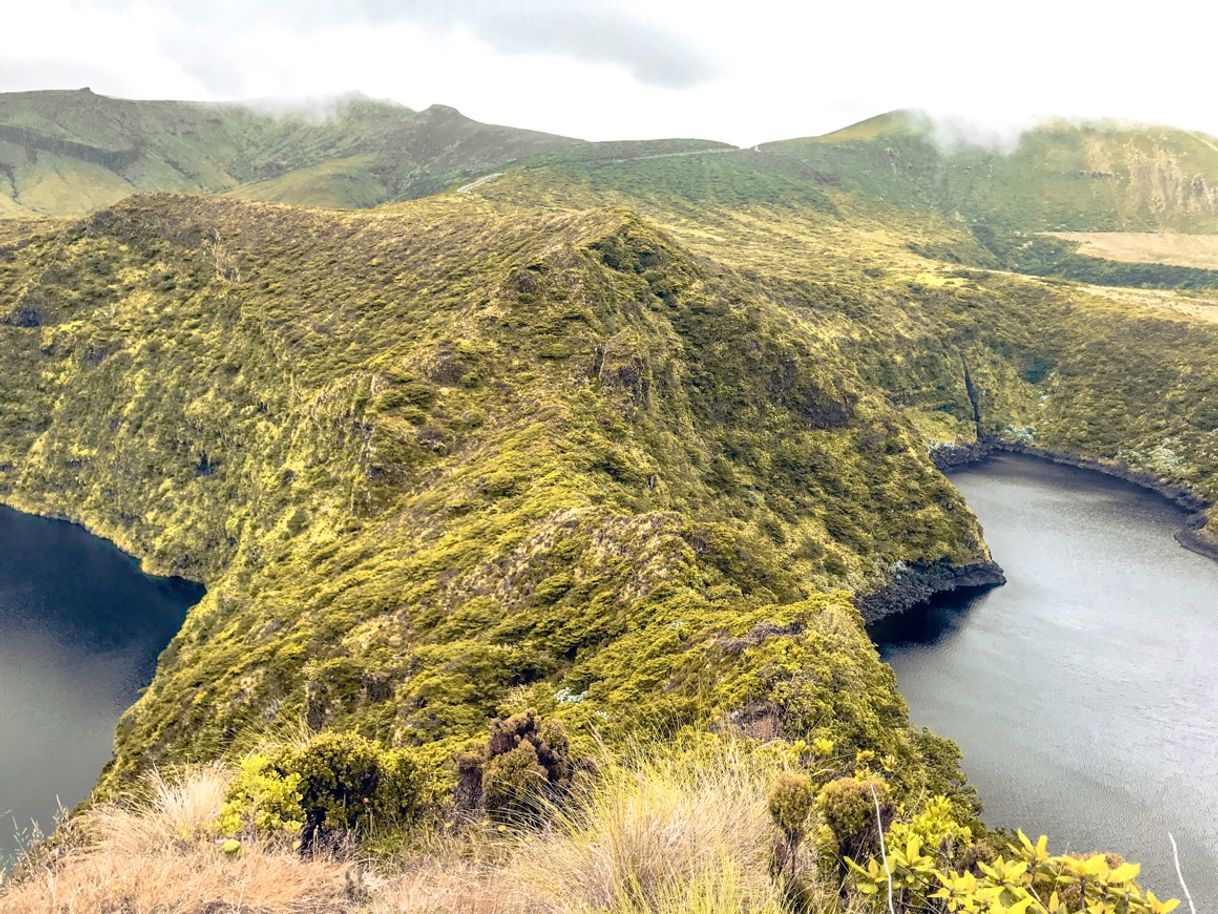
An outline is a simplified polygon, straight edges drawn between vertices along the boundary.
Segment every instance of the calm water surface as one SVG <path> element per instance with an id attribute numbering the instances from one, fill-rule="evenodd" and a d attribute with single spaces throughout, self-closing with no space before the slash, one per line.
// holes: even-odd
<path id="1" fill-rule="evenodd" d="M 1005 569 L 1009 584 L 978 595 L 950 600 L 884 622 L 871 630 L 909 703 L 912 719 L 956 740 L 965 751 L 964 767 L 981 794 L 988 823 L 1051 835 L 1051 851 L 1112 849 L 1141 862 L 1149 887 L 1179 896 L 1167 833 L 1172 831 L 1180 845 L 1183 869 L 1199 911 L 1218 911 L 1218 563 L 1185 550 L 1172 539 L 1186 517 L 1181 510 L 1152 494 L 1108 477 L 1027 457 L 1002 455 L 952 475 L 981 522 L 995 558 Z"/>
<path id="2" fill-rule="evenodd" d="M 157 657 L 182 624 L 187 608 L 202 596 L 202 587 L 180 580 L 144 576 L 135 561 L 110 544 L 69 523 L 24 515 L 0 506 L 0 868 L 35 820 L 48 831 L 60 803 L 69 808 L 85 797 L 111 754 L 114 727 L 121 713 L 151 679 Z"/>

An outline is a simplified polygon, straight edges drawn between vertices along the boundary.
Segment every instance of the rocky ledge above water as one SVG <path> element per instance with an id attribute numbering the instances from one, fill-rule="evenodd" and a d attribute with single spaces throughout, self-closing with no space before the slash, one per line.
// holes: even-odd
<path id="1" fill-rule="evenodd" d="M 1174 536 L 1184 548 L 1218 561 L 1218 540 L 1205 529 L 1213 504 L 1183 484 L 1171 482 L 1150 472 L 1134 468 L 1123 462 L 1097 459 L 1066 451 L 992 437 L 969 444 L 942 444 L 931 448 L 930 457 L 937 468 L 945 472 L 979 462 L 997 453 L 1020 454 L 1099 473 L 1121 479 L 1157 493 L 1190 513 L 1185 526 Z"/>
<path id="2" fill-rule="evenodd" d="M 983 561 L 959 566 L 945 565 L 915 565 L 903 567 L 895 573 L 891 582 L 876 592 L 858 599 L 857 604 L 865 622 L 869 625 L 889 616 L 902 612 L 928 601 L 937 595 L 961 589 L 993 586 L 1007 583 L 1003 569 L 994 561 Z"/>

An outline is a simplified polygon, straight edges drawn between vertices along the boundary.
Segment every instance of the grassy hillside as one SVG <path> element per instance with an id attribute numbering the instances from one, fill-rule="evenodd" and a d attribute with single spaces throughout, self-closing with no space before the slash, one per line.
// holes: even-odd
<path id="1" fill-rule="evenodd" d="M 884 391 L 936 450 L 968 447 L 980 436 L 1104 462 L 1114 471 L 1158 480 L 1167 490 L 1183 486 L 1205 501 L 1218 500 L 1217 416 L 1212 412 L 1218 301 L 1204 292 L 1189 295 L 1155 290 L 1112 289 L 1014 276 L 978 241 L 975 233 L 952 218 L 885 206 L 822 183 L 815 203 L 792 193 L 770 198 L 761 179 L 783 169 L 763 152 L 742 151 L 717 158 L 716 163 L 746 163 L 750 180 L 735 183 L 736 198 L 706 197 L 691 206 L 683 189 L 704 170 L 691 159 L 641 160 L 618 163 L 617 173 L 577 174 L 565 166 L 549 170 L 516 168 L 476 193 L 509 206 L 633 205 L 697 253 L 730 266 L 835 345 L 870 386 Z M 967 370 L 976 403 L 968 395 Z M 1161 275 L 1147 282 L 1163 286 Z"/>
<path id="2" fill-rule="evenodd" d="M 141 198 L 5 251 L 1 298 L 11 310 L 0 337 L 11 372 L 3 385 L 0 492 L 10 504 L 77 517 L 160 569 L 203 579 L 210 589 L 162 660 L 156 681 L 121 723 L 111 783 L 158 759 L 214 756 L 253 731 L 301 720 L 447 753 L 482 731 L 491 717 L 529 706 L 612 737 L 758 716 L 793 737 L 832 739 L 845 763 L 862 747 L 907 760 L 910 779 L 925 776 L 890 673 L 879 663 L 849 599 L 887 584 L 899 568 L 960 566 L 988 559 L 973 519 L 907 424 L 865 386 L 838 347 L 725 268 L 695 258 L 652 225 L 627 211 L 501 212 L 459 195 L 389 213 L 345 216 L 263 205 L 174 197 Z M 781 655 L 800 669 L 793 679 L 769 667 Z"/>
<path id="3" fill-rule="evenodd" d="M 359 207 L 425 195 L 497 164 L 578 142 L 556 136 L 475 122 L 439 104 L 419 113 L 395 104 L 354 97 L 337 100 L 320 113 L 299 109 L 275 113 L 234 105 L 115 99 L 83 90 L 0 94 L 0 218 L 30 215 L 74 215 L 96 210 L 137 191 L 212 193 L 230 191 L 249 198 L 318 206 Z"/>
<path id="4" fill-rule="evenodd" d="M 978 266 L 992 266 L 992 260 L 1018 272 L 1117 286 L 1199 289 L 1218 288 L 1218 272 L 1209 264 L 1166 265 L 1160 256 L 1121 264 L 1092 255 L 1059 235 L 1074 232 L 1205 233 L 1218 227 L 1218 140 L 1191 131 L 1107 122 L 1048 122 L 1023 132 L 1009 142 L 994 143 L 969 126 L 936 121 L 917 113 L 898 110 L 824 136 L 768 143 L 760 151 L 808 170 L 822 184 L 846 191 L 871 204 L 949 218 L 971 233 L 988 252 L 978 260 L 968 246 L 952 251 L 952 257 Z"/>
<path id="5" fill-rule="evenodd" d="M 1198 133 L 1169 128 L 1111 123 L 1048 122 L 1021 134 L 1012 148 L 967 141 L 967 135 L 913 112 L 893 112 L 824 136 L 765 144 L 761 149 L 791 158 L 818 171 L 837 186 L 894 205 L 953 215 L 1003 231 L 1211 231 L 1218 222 L 1218 140 Z"/>

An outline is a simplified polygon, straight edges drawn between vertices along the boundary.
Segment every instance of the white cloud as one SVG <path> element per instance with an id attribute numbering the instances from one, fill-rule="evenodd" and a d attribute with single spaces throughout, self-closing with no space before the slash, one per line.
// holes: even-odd
<path id="1" fill-rule="evenodd" d="M 699 135 L 743 144 L 822 132 L 894 107 L 915 107 L 976 120 L 1000 137 L 1035 115 L 1106 116 L 1168 123 L 1218 133 L 1218 110 L 1209 100 L 1215 7 L 1167 0 L 1133 15 L 1109 3 L 1031 1 L 1015 5 L 952 2 L 823 4 L 752 0 L 748 3 L 561 0 L 449 0 L 294 0 L 153 3 L 148 0 L 46 0 L 11 6 L 0 38 L 0 90 L 91 85 L 97 92 L 138 97 L 231 98 L 324 96 L 356 90 L 421 108 L 433 102 L 450 103 L 475 118 L 596 139 Z"/>

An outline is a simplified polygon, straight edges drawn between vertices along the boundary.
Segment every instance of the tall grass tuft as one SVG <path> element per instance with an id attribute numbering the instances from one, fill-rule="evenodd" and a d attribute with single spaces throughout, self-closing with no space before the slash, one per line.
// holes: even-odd
<path id="1" fill-rule="evenodd" d="M 317 858 L 305 862 L 290 849 L 251 842 L 227 850 L 211 835 L 209 827 L 219 814 L 229 774 L 216 765 L 187 770 L 174 779 L 155 774 L 147 778 L 140 796 L 123 802 L 100 804 L 79 815 L 69 825 L 54 854 L 28 860 L 8 884 L 0 886 L 0 914 L 237 914 L 338 914 L 359 909 L 358 874 L 347 863 Z"/>

